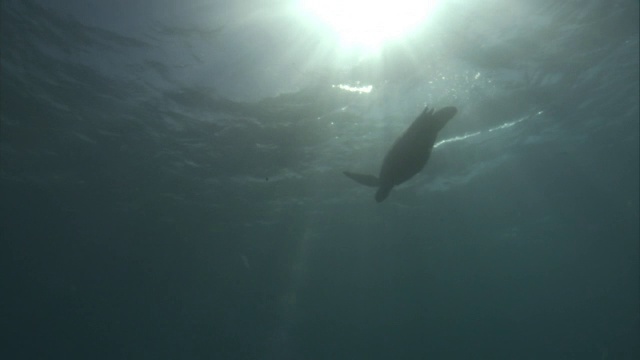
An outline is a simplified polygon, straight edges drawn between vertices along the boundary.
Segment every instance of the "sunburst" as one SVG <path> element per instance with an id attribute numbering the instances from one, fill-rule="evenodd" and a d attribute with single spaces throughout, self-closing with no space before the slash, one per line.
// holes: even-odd
<path id="1" fill-rule="evenodd" d="M 437 1 L 421 0 L 302 0 L 303 7 L 320 18 L 331 26 L 345 44 L 374 48 L 378 48 L 387 41 L 400 38 L 409 32 L 427 18 Z"/>

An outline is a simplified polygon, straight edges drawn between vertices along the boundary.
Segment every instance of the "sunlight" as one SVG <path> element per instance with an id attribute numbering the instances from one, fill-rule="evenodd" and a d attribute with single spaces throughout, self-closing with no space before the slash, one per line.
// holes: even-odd
<path id="1" fill-rule="evenodd" d="M 543 114 L 543 111 L 540 111 L 535 114 L 527 117 L 523 117 L 517 120 L 511 122 L 507 122 L 498 126 L 488 129 L 486 132 L 493 132 L 498 130 L 502 130 L 513 126 L 523 121 L 528 120 L 536 116 Z M 464 135 L 442 140 L 435 144 L 434 147 L 435 148 L 446 143 L 460 141 L 483 134 L 485 131 L 484 131 L 480 131 Z"/>
<path id="2" fill-rule="evenodd" d="M 358 94 L 369 93 L 372 91 L 373 87 L 372 85 L 362 86 L 352 86 L 344 84 L 340 84 L 338 85 L 332 85 L 333 88 L 337 87 L 338 88 L 346 91 L 358 93 Z"/>
<path id="3" fill-rule="evenodd" d="M 436 1 L 430 0 L 302 0 L 303 6 L 334 28 L 345 43 L 377 48 L 385 41 L 400 37 L 424 20 Z"/>

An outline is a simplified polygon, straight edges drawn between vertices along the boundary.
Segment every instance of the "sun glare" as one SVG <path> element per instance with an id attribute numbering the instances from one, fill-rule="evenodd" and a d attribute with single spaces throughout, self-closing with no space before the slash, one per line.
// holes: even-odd
<path id="1" fill-rule="evenodd" d="M 303 6 L 308 10 L 329 24 L 339 35 L 344 42 L 348 44 L 363 45 L 369 47 L 378 47 L 383 43 L 388 40 L 400 37 L 415 26 L 427 16 L 435 1 L 425 0 L 302 0 Z"/>

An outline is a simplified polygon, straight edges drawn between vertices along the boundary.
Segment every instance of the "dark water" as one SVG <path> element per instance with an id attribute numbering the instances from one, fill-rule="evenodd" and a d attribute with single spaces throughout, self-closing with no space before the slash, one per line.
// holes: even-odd
<path id="1" fill-rule="evenodd" d="M 310 20 L 296 17 L 290 1 L 205 2 L 151 1 L 7 1 L 2 3 L 1 38 L 0 228 L 2 240 L 2 359 L 636 359 L 640 357 L 639 262 L 639 106 L 638 1 L 536 1 L 442 2 L 437 14 L 410 37 L 371 54 L 341 49 Z M 375 173 L 387 148 L 424 106 L 456 105 L 460 111 L 441 133 L 426 170 L 392 192 L 383 204 L 375 204 L 373 189 L 358 186 L 340 173 L 345 170 Z"/>

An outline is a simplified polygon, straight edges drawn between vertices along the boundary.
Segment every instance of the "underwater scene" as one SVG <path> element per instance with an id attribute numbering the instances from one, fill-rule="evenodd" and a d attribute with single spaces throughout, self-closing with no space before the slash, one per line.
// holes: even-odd
<path id="1" fill-rule="evenodd" d="M 0 9 L 0 236 L 2 243 L 3 359 L 219 359 L 223 360 L 426 359 L 542 359 L 611 360 L 640 358 L 639 2 L 634 0 L 397 0 L 393 1 L 321 0 L 4 0 Z"/>

